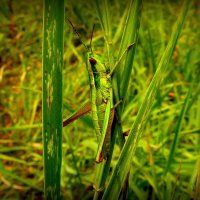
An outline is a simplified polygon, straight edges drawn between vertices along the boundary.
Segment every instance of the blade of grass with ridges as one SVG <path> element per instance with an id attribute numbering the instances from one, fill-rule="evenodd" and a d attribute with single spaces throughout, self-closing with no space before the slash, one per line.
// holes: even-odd
<path id="1" fill-rule="evenodd" d="M 128 10 L 126 21 L 122 37 L 121 44 L 118 57 L 120 57 L 120 55 L 130 44 L 134 44 L 133 47 L 128 49 L 124 62 L 122 62 L 118 69 L 119 69 L 113 78 L 113 88 L 117 87 L 118 88 L 114 90 L 114 96 L 115 104 L 120 100 L 122 100 L 122 102 L 116 109 L 117 120 L 115 122 L 114 127 L 115 125 L 118 132 L 118 140 L 120 149 L 122 149 L 124 145 L 125 141 L 125 136 L 124 138 L 121 122 L 121 117 L 123 113 L 126 94 L 128 88 L 129 82 L 131 75 L 133 64 L 134 59 L 135 51 L 137 45 L 138 33 L 139 33 L 140 21 L 142 6 L 142 0 L 132 0 L 129 5 Z M 124 182 L 123 187 L 121 191 L 120 198 L 126 199 L 128 189 L 129 181 L 129 174 L 128 172 Z"/>
<path id="2" fill-rule="evenodd" d="M 187 0 L 184 4 L 180 15 L 176 23 L 170 39 L 161 59 L 155 74 L 149 86 L 143 102 L 139 110 L 135 121 L 131 129 L 130 134 L 123 148 L 118 161 L 112 175 L 108 185 L 103 195 L 103 199 L 118 199 L 119 194 L 124 182 L 130 168 L 131 162 L 136 150 L 138 142 L 141 136 L 151 109 L 154 99 L 155 94 L 157 93 L 162 80 L 166 72 L 169 62 L 177 41 L 183 25 L 188 9 L 190 2 L 191 1 Z"/>
<path id="3" fill-rule="evenodd" d="M 121 117 L 123 110 L 126 95 L 128 87 L 134 60 L 135 51 L 137 44 L 138 34 L 140 25 L 140 21 L 142 5 L 142 0 L 136 0 L 131 2 L 130 7 L 129 13 L 127 17 L 127 20 L 123 35 L 121 45 L 120 51 L 123 51 L 124 47 L 125 49 L 127 45 L 134 43 L 134 46 L 127 53 L 123 67 L 121 65 L 121 67 L 117 75 L 117 80 L 118 86 L 119 96 L 119 100 L 122 100 L 122 104 L 119 105 L 116 110 L 119 121 L 121 121 Z M 123 134 L 121 130 L 118 135 L 120 147 L 122 148 L 124 144 Z"/>
<path id="4" fill-rule="evenodd" d="M 62 89 L 62 80 L 63 58 L 63 47 L 64 13 L 64 1 L 62 0 L 57 1 L 51 0 L 44 0 L 44 15 L 43 19 L 44 23 L 43 38 L 43 129 L 44 161 L 44 185 L 45 199 L 60 199 L 60 175 L 62 155 Z"/>
<path id="5" fill-rule="evenodd" d="M 96 4 L 95 5 L 97 14 L 100 21 L 101 26 L 104 32 L 104 36 L 107 48 L 107 54 L 110 67 L 111 68 L 113 67 L 114 63 L 113 49 L 112 36 L 112 29 L 110 15 L 110 2 L 107 0 L 102 0 L 104 1 L 95 0 Z"/>

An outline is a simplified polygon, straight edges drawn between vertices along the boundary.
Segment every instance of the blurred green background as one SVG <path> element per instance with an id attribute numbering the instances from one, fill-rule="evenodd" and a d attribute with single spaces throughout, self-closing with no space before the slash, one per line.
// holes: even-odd
<path id="1" fill-rule="evenodd" d="M 200 195 L 200 187 L 199 183 L 200 173 L 200 104 L 199 87 L 200 75 L 200 29 L 199 24 L 200 20 L 199 1 L 193 1 L 177 45 L 170 63 L 171 67 L 158 94 L 157 94 L 151 115 L 133 161 L 130 177 L 130 184 L 129 197 L 136 199 L 198 199 Z M 0 199 L 43 199 L 43 192 L 42 125 L 41 91 L 42 87 L 42 50 L 43 6 L 42 1 L 27 1 L 1 0 L 0 11 L 0 120 Z M 125 111 L 122 117 L 122 123 L 125 130 L 131 127 L 148 86 L 155 72 L 158 63 L 169 39 L 181 6 L 183 1 L 149 1 L 145 0 L 143 5 L 138 44 L 136 52 L 130 87 L 127 94 Z M 63 199 L 87 199 L 87 195 L 92 189 L 96 151 L 97 147 L 96 137 L 93 129 L 90 114 L 63 129 L 63 150 L 61 191 Z M 90 99 L 88 76 L 85 65 L 85 50 L 70 25 L 66 21 L 65 26 L 65 41 L 63 79 L 63 119 Z M 72 2 L 65 1 L 65 18 L 70 19 L 85 42 L 89 44 L 91 32 L 94 22 L 96 26 L 93 39 L 93 51 L 103 56 L 106 54 L 102 31 L 94 7 L 94 2 L 90 0 L 86 1 L 77 0 Z M 113 41 L 117 53 L 119 47 L 125 17 L 125 13 L 129 1 L 112 0 L 111 4 Z M 192 82 L 194 84 L 188 107 L 185 114 L 181 128 L 174 159 L 168 175 L 164 176 L 164 172 L 173 140 L 178 118 L 189 88 Z M 120 150 L 116 148 L 114 152 L 114 159 L 111 166 L 115 166 Z"/>

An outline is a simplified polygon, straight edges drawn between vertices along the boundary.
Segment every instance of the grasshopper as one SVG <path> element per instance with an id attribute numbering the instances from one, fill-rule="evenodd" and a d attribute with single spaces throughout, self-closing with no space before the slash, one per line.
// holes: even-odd
<path id="1" fill-rule="evenodd" d="M 122 55 L 119 60 L 115 65 L 112 71 L 111 71 L 109 66 L 107 66 L 101 62 L 98 56 L 94 55 L 91 46 L 94 29 L 94 25 L 92 32 L 90 42 L 90 49 L 85 45 L 81 38 L 79 34 L 71 22 L 68 20 L 74 30 L 78 36 L 81 42 L 87 50 L 87 61 L 86 66 L 88 73 L 90 87 L 91 95 L 91 103 L 88 103 L 66 120 L 63 123 L 63 127 L 67 125 L 75 120 L 91 111 L 92 113 L 92 118 L 95 131 L 98 143 L 98 149 L 96 158 L 96 162 L 99 163 L 108 158 L 110 145 L 111 135 L 110 133 L 114 116 L 114 110 L 115 106 L 113 106 L 113 95 L 111 79 L 112 74 L 121 60 Z M 132 43 L 127 49 L 133 45 Z"/>

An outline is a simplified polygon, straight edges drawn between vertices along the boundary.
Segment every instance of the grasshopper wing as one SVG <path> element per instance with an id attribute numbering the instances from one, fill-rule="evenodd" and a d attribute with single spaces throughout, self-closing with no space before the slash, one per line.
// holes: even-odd
<path id="1" fill-rule="evenodd" d="M 104 158 L 106 160 L 109 153 L 110 143 L 110 137 L 111 137 L 110 133 L 114 117 L 114 108 L 110 108 L 110 106 L 108 103 L 106 110 L 106 118 L 105 116 L 104 121 L 103 132 L 102 137 L 99 145 L 97 154 L 96 158 L 96 162 L 99 163 L 103 161 Z"/>

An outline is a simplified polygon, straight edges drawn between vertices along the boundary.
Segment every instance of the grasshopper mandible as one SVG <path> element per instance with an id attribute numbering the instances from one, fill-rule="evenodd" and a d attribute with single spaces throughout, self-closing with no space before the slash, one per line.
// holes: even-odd
<path id="1" fill-rule="evenodd" d="M 92 113 L 92 118 L 95 131 L 98 143 L 98 149 L 96 158 L 96 162 L 99 163 L 103 161 L 103 159 L 106 160 L 109 154 L 111 135 L 110 133 L 112 124 L 114 117 L 114 112 L 113 99 L 112 97 L 113 93 L 112 89 L 111 76 L 118 64 L 122 57 L 122 55 L 119 60 L 115 65 L 111 73 L 110 67 L 102 64 L 100 60 L 97 56 L 93 54 L 91 46 L 94 28 L 94 25 L 93 28 L 90 43 L 90 49 L 85 45 L 77 31 L 70 20 L 68 20 L 74 30 L 78 36 L 81 42 L 87 50 L 87 61 L 86 65 L 88 73 L 90 86 L 91 96 L 91 103 L 88 103 L 66 120 L 63 123 L 63 127 L 67 125 L 75 120 L 80 117 L 91 111 Z M 132 43 L 127 49 L 127 50 L 134 45 Z"/>

